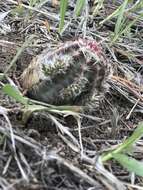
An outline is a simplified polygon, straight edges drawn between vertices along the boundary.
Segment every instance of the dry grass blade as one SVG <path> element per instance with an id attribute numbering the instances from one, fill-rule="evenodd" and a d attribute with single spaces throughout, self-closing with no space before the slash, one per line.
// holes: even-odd
<path id="1" fill-rule="evenodd" d="M 84 172 L 78 168 L 76 167 L 72 164 L 67 161 L 59 156 L 53 153 L 52 153 L 48 155 L 47 155 L 46 159 L 50 161 L 54 161 L 55 160 L 58 164 L 62 164 L 63 165 L 67 168 L 74 174 L 79 177 L 83 180 L 84 180 L 88 183 L 89 183 L 94 186 L 99 186 L 98 182 Z"/>
<path id="2" fill-rule="evenodd" d="M 21 135 L 14 134 L 14 139 L 19 142 L 25 144 L 25 145 L 34 149 L 35 149 L 35 151 L 39 152 L 39 151 L 41 148 L 40 144 L 39 144 L 34 140 L 30 138 L 26 137 L 26 138 L 19 136 Z M 9 131 L 6 129 L 2 127 L 0 127 L 0 133 L 4 135 L 9 138 L 10 138 L 10 131 Z"/>
<path id="3" fill-rule="evenodd" d="M 54 116 L 49 114 L 49 116 L 53 123 L 58 127 L 62 134 L 65 134 L 70 137 L 74 144 L 79 147 L 79 144 L 75 137 L 71 134 L 67 127 L 63 126 Z"/>
<path id="4" fill-rule="evenodd" d="M 2 173 L 4 176 L 7 172 L 9 167 L 12 160 L 12 156 L 9 156 L 9 157 L 5 166 Z"/>
<path id="5" fill-rule="evenodd" d="M 22 45 L 21 49 L 20 47 L 19 49 L 11 62 L 4 73 L 4 77 L 8 72 L 14 65 L 21 54 L 24 50 L 29 44 L 30 42 L 31 44 L 31 42 L 34 37 L 33 35 Z"/>
<path id="6" fill-rule="evenodd" d="M 109 180 L 109 181 L 112 185 L 113 188 L 114 186 L 113 190 L 114 188 L 120 190 L 121 189 L 125 190 L 126 189 L 125 185 L 121 182 L 111 173 L 105 169 L 102 163 L 101 158 L 99 158 L 96 164 L 96 170 L 100 173 L 107 179 Z"/>
<path id="7" fill-rule="evenodd" d="M 33 7 L 31 7 L 27 5 L 21 3 L 20 5 L 25 8 L 29 10 L 31 10 L 42 14 L 53 20 L 55 20 L 59 21 L 59 17 L 53 13 L 51 14 L 50 12 L 50 14 L 47 12 L 42 11 Z M 18 2 L 13 0 L 7 0 L 5 1 L 15 4 L 13 5 L 18 5 Z"/>
<path id="8" fill-rule="evenodd" d="M 5 12 L 1 13 L 0 14 L 0 24 L 8 14 L 10 11 Z"/>
<path id="9" fill-rule="evenodd" d="M 15 188 L 13 188 L 9 182 L 4 178 L 0 177 L 0 185 L 2 189 L 7 189 L 11 188 L 11 190 L 15 190 Z"/>
<path id="10" fill-rule="evenodd" d="M 42 190 L 47 189 L 79 189 L 83 190 L 90 189 L 108 189 L 112 190 L 119 189 L 142 189 L 142 178 L 136 174 L 142 175 L 141 166 L 142 154 L 143 150 L 142 129 L 136 130 L 136 124 L 142 120 L 143 108 L 143 71 L 142 67 L 143 63 L 143 48 L 142 44 L 143 38 L 142 14 L 143 2 L 139 0 L 135 1 L 120 0 L 116 1 L 107 0 L 95 1 L 80 0 L 62 1 L 56 0 L 52 1 L 48 0 L 23 0 L 19 1 L 13 0 L 0 0 L 0 79 L 0 125 L 0 189 L 4 190 L 9 189 L 13 190 L 26 189 Z M 21 82 L 19 85 L 19 77 L 23 71 L 27 67 L 33 57 L 45 49 L 55 58 L 55 52 L 49 50 L 56 49 L 64 56 L 69 48 L 76 55 L 77 53 L 74 45 L 79 45 L 79 37 L 88 41 L 96 40 L 98 45 L 102 47 L 101 53 L 112 69 L 114 74 L 107 82 L 110 87 L 106 92 L 104 99 L 99 101 L 99 105 L 91 112 L 83 112 L 86 107 L 74 106 L 70 105 L 66 106 L 55 106 L 50 100 L 48 104 L 30 99 L 23 95 L 20 91 L 23 91 Z M 64 8 L 62 24 L 62 31 L 59 36 L 60 8 L 60 2 L 66 2 Z M 30 35 L 34 35 L 33 43 L 23 46 Z M 22 112 L 27 113 L 27 122 L 23 125 L 22 118 Z M 80 59 L 76 58 L 76 66 L 82 59 L 82 55 Z M 6 86 L 6 95 L 1 89 Z M 82 15 L 77 17 L 75 15 L 75 9 L 78 15 Z M 20 50 L 19 54 L 16 54 L 16 49 Z M 77 98 L 77 104 L 80 105 L 80 103 Z M 71 67 L 68 71 L 72 72 Z M 110 44 L 113 39 L 114 43 Z M 64 67 L 64 71 L 68 73 Z M 55 82 L 59 81 L 59 77 Z M 14 91 L 19 88 L 21 90 Z M 7 82 L 9 86 L 5 85 Z"/>
<path id="11" fill-rule="evenodd" d="M 10 132 L 10 133 L 12 144 L 13 149 L 14 153 L 16 152 L 15 141 L 13 130 L 11 123 L 7 115 L 7 110 L 5 108 L 1 107 L 0 108 L 0 114 L 4 117 L 6 122 L 8 125 Z"/>
<path id="12" fill-rule="evenodd" d="M 27 176 L 24 168 L 23 168 L 21 163 L 19 159 L 17 154 L 14 154 L 14 157 L 15 159 L 19 169 L 23 179 L 27 182 L 29 182 L 29 180 L 28 176 Z"/>

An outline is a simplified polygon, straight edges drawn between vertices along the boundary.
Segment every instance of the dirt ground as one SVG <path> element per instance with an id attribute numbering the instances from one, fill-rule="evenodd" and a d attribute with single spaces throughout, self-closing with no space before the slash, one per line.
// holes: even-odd
<path id="1" fill-rule="evenodd" d="M 99 22 L 105 18 L 118 7 L 118 3 L 110 7 L 110 1 L 105 1 L 104 10 L 103 7 L 96 17 L 91 17 L 92 13 L 92 4 L 89 0 L 89 14 L 86 20 L 81 16 L 76 19 L 71 19 L 74 8 L 74 1 L 70 1 L 65 21 L 66 27 L 61 35 L 58 34 L 59 12 L 59 5 L 53 4 L 49 1 L 31 12 L 26 1 L 19 1 L 22 3 L 18 8 L 17 1 L 0 1 L 0 12 L 5 12 L 10 11 L 1 22 L 1 15 L 0 18 L 0 74 L 6 73 L 6 77 L 0 80 L 0 145 L 0 189 L 13 190 L 19 189 L 34 190 L 40 190 L 44 189 L 53 190 L 67 190 L 124 189 L 138 189 L 143 186 L 143 179 L 129 172 L 112 159 L 103 165 L 100 161 L 100 156 L 108 151 L 112 150 L 116 147 L 132 134 L 139 122 L 143 120 L 142 112 L 143 108 L 142 88 L 143 82 L 142 78 L 143 50 L 142 44 L 143 40 L 143 20 L 140 20 L 132 29 L 130 34 L 126 36 L 121 36 L 117 42 L 110 46 L 110 38 L 113 34 L 115 24 L 115 20 L 113 19 L 100 26 Z M 108 81 L 110 87 L 99 107 L 88 117 L 82 116 L 81 123 L 78 127 L 76 119 L 72 116 L 65 117 L 54 115 L 58 122 L 57 127 L 46 115 L 46 113 L 34 113 L 24 125 L 22 119 L 22 111 L 23 106 L 12 98 L 4 94 L 2 90 L 3 85 L 7 83 L 13 83 L 23 92 L 20 82 L 20 75 L 34 57 L 46 48 L 50 48 L 62 42 L 69 40 L 77 39 L 79 37 L 93 39 L 100 43 L 106 56 L 113 70 L 113 79 Z M 11 62 L 24 43 L 33 33 L 34 37 L 31 41 L 22 51 L 13 65 L 10 66 Z M 142 146 L 142 140 L 140 140 L 139 148 L 134 153 L 134 157 L 139 160 L 143 159 Z M 81 138 L 84 154 L 82 154 L 79 146 Z M 129 54 L 136 55 L 130 58 Z M 64 129 L 59 128 L 60 123 Z"/>

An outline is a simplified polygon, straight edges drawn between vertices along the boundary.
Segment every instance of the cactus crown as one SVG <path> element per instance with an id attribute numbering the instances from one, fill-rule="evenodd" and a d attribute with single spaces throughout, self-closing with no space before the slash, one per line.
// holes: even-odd
<path id="1" fill-rule="evenodd" d="M 106 81 L 109 75 L 109 70 L 107 62 L 104 57 L 101 49 L 94 40 L 92 41 L 80 39 L 79 40 L 67 42 L 55 49 L 49 50 L 47 49 L 35 58 L 32 61 L 26 70 L 22 74 L 23 87 L 28 89 L 27 94 L 31 98 L 48 103 L 57 105 L 64 104 L 75 104 L 90 105 L 91 102 L 94 102 L 94 104 L 98 104 L 100 98 L 104 96 L 104 94 L 106 87 Z"/>

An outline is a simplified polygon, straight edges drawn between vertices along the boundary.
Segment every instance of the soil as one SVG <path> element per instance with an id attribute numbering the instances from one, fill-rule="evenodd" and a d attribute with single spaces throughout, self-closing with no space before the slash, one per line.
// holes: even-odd
<path id="1" fill-rule="evenodd" d="M 4 94 L 1 87 L 0 94 L 0 106 L 9 110 L 5 117 L 0 108 L 0 189 L 8 189 L 43 190 L 41 189 L 55 190 L 59 189 L 64 190 L 111 189 L 119 189 L 119 184 L 109 180 L 109 177 L 103 175 L 95 169 L 93 164 L 81 156 L 79 148 L 68 135 L 63 132 L 44 114 L 38 113 L 34 113 L 25 124 L 22 121 L 22 106 L 13 99 Z M 130 112 L 134 104 L 129 101 L 126 97 L 122 95 L 109 83 L 110 87 L 99 107 L 91 114 L 92 118 L 83 117 L 81 123 L 81 130 L 82 144 L 84 149 L 84 153 L 89 158 L 96 161 L 102 153 L 112 149 L 132 134 L 138 123 L 142 121 L 142 112 L 137 112 L 133 111 L 128 119 L 126 118 Z M 19 49 L 26 40 L 31 34 L 35 35 L 33 42 L 24 49 L 15 63 L 6 74 L 23 93 L 19 80 L 20 75 L 30 62 L 33 57 L 47 47 L 54 46 L 63 41 L 68 40 L 82 36 L 81 29 L 76 30 L 77 24 L 74 20 L 72 26 L 66 29 L 62 36 L 59 36 L 57 30 L 57 22 L 53 21 L 48 21 L 51 26 L 50 32 L 47 32 L 46 24 L 42 22 L 48 22 L 44 16 L 39 15 L 40 13 L 34 12 L 27 23 L 27 19 L 23 19 L 23 15 L 20 15 L 19 20 L 16 16 L 10 15 L 6 18 L 6 24 L 10 24 L 11 31 L 0 35 L 0 73 L 4 73 Z M 130 173 L 114 161 L 108 161 L 104 166 L 113 176 L 122 181 L 122 184 L 125 189 L 133 189 L 125 183 L 131 183 L 131 178 Z M 58 116 L 59 120 L 63 125 L 74 137 L 79 144 L 79 132 L 76 119 L 71 116 L 66 117 Z M 124 74 L 114 61 L 108 49 L 103 47 L 107 57 L 116 75 L 121 76 Z M 105 25 L 98 30 L 103 36 L 107 36 L 109 32 L 108 26 Z M 87 36 L 95 30 L 94 25 L 97 21 L 92 20 L 88 23 L 90 32 L 87 32 Z M 142 178 L 136 177 L 134 182 L 138 185 L 143 186 Z M 143 153 L 139 152 L 136 156 L 139 160 L 142 159 Z M 4 11 L 13 5 L 9 4 L 3 7 Z M 1 82 L 5 84 L 9 81 L 4 78 Z M 121 63 L 125 59 L 119 56 Z M 27 9 L 22 13 L 28 15 Z M 140 109 L 141 105 L 136 108 Z M 55 23 L 56 30 L 53 23 Z M 11 123 L 9 124 L 6 119 Z M 12 126 L 12 132 L 10 128 Z"/>

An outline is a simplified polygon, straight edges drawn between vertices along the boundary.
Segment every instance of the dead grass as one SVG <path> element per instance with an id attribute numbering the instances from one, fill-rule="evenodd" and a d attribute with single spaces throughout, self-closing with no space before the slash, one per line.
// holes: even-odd
<path id="1" fill-rule="evenodd" d="M 65 19 L 65 25 L 62 31 L 62 35 L 58 35 L 59 19 L 59 4 L 46 0 L 32 7 L 28 5 L 27 1 L 1 0 L 0 5 L 0 66 L 1 78 L 0 83 L 1 89 L 7 82 L 18 87 L 21 91 L 19 80 L 20 75 L 30 62 L 31 58 L 33 57 L 46 47 L 51 48 L 63 41 L 80 37 L 85 37 L 88 39 L 95 39 L 101 44 L 114 72 L 112 78 L 108 81 L 110 89 L 100 107 L 91 115 L 85 114 L 77 115 L 67 111 L 54 111 L 51 113 L 41 113 L 35 112 L 25 125 L 23 125 L 21 115 L 22 106 L 13 99 L 4 94 L 0 90 L 0 189 L 29 189 L 31 190 L 48 189 L 52 190 L 57 189 L 130 189 L 143 189 L 143 182 L 142 177 L 139 177 L 120 166 L 114 160 L 107 162 L 103 165 L 101 158 L 102 154 L 114 149 L 132 134 L 138 123 L 142 121 L 143 107 L 143 82 L 142 78 L 143 50 L 142 44 L 143 40 L 143 17 L 139 18 L 126 32 L 120 34 L 116 40 L 112 43 L 117 16 L 107 20 L 101 26 L 101 22 L 117 9 L 121 2 L 114 3 L 111 1 L 106 1 L 102 4 L 98 5 L 98 9 L 94 9 L 93 3 L 89 3 L 78 18 L 73 18 L 74 1 L 69 2 L 68 9 Z M 134 146 L 131 153 L 137 160 L 142 160 L 142 150 L 143 142 L 141 138 Z M 125 23 L 134 20 L 140 12 L 139 8 L 131 12 L 130 9 L 135 9 L 133 5 L 130 5 L 126 14 L 127 19 Z M 35 35 L 26 47 L 22 48 L 31 35 Z M 92 9 L 96 16 L 92 16 Z M 21 52 L 15 57 L 16 52 Z M 4 73 L 6 77 L 2 79 Z"/>

